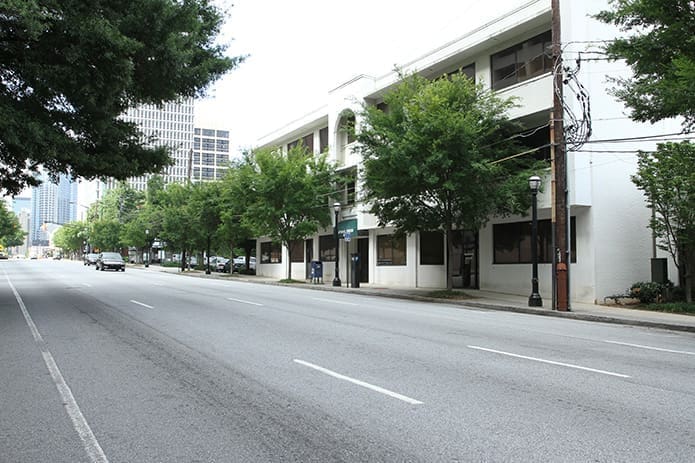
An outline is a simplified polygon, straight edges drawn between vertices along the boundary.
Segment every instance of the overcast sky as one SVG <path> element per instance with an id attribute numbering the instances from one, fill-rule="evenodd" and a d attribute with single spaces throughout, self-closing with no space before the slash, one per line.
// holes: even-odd
<path id="1" fill-rule="evenodd" d="M 217 4 L 229 11 L 221 42 L 230 44 L 229 55 L 248 54 L 247 60 L 211 88 L 209 97 L 196 103 L 196 124 L 205 127 L 229 129 L 234 151 L 253 146 L 260 137 L 325 104 L 328 91 L 360 74 L 380 76 L 390 72 L 396 64 L 406 63 L 527 1 L 523 0 L 498 0 L 491 2 L 476 0 L 431 0 L 425 1 L 381 0 L 352 0 L 348 2 L 327 0 L 235 0 L 218 0 Z"/>

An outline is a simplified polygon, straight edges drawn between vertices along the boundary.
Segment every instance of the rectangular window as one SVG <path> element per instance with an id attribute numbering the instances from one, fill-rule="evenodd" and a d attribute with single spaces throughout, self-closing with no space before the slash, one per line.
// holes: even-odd
<path id="1" fill-rule="evenodd" d="M 531 221 L 493 225 L 494 259 L 494 264 L 532 263 L 531 250 Z M 550 220 L 538 220 L 538 263 L 552 263 L 553 256 L 552 241 L 552 225 Z M 576 264 L 576 220 L 573 216 L 570 223 L 571 233 L 570 246 L 572 257 L 572 262 Z"/>
<path id="2" fill-rule="evenodd" d="M 216 162 L 217 166 L 225 166 L 229 161 L 229 156 L 226 154 L 225 154 L 220 153 L 216 154 Z"/>
<path id="3" fill-rule="evenodd" d="M 298 146 L 300 140 L 298 139 L 293 141 L 289 143 L 288 142 L 287 148 L 288 152 L 294 148 Z"/>
<path id="4" fill-rule="evenodd" d="M 441 231 L 422 231 L 420 234 L 420 265 L 444 265 L 444 233 Z"/>
<path id="5" fill-rule="evenodd" d="M 261 263 L 266 264 L 281 263 L 282 259 L 282 248 L 280 243 L 270 242 L 262 242 L 261 245 Z"/>
<path id="6" fill-rule="evenodd" d="M 220 152 L 228 152 L 229 150 L 229 141 L 227 140 L 222 140 L 218 139 L 217 141 L 216 139 L 216 150 Z"/>
<path id="7" fill-rule="evenodd" d="M 303 250 L 304 250 L 304 240 L 295 240 L 290 242 L 290 248 L 291 262 L 300 263 L 304 262 Z"/>
<path id="8" fill-rule="evenodd" d="M 382 266 L 399 266 L 406 265 L 406 237 L 400 237 L 396 238 L 394 235 L 377 235 L 377 265 Z"/>
<path id="9" fill-rule="evenodd" d="M 471 64 L 448 73 L 446 74 L 449 76 L 457 74 L 462 74 L 468 77 L 474 81 L 475 81 L 475 63 L 471 63 Z"/>
<path id="10" fill-rule="evenodd" d="M 215 135 L 215 130 L 207 129 L 202 129 L 202 135 L 208 137 L 214 137 Z"/>
<path id="11" fill-rule="evenodd" d="M 492 86 L 493 90 L 498 90 L 548 72 L 552 72 L 552 45 L 551 32 L 547 31 L 512 47 L 506 49 L 491 56 Z"/>
<path id="12" fill-rule="evenodd" d="M 202 149 L 205 150 L 213 151 L 215 148 L 215 140 L 210 138 L 203 138 L 202 141 Z"/>
<path id="13" fill-rule="evenodd" d="M 328 128 L 326 127 L 319 130 L 319 142 L 320 144 L 319 149 L 320 153 L 324 153 L 324 152 L 328 151 Z"/>
<path id="14" fill-rule="evenodd" d="M 302 138 L 302 143 L 305 148 L 306 148 L 307 152 L 313 154 L 314 144 L 314 137 L 313 133 L 309 134 Z"/>
<path id="15" fill-rule="evenodd" d="M 350 206 L 354 205 L 356 201 L 356 193 L 357 171 L 356 167 L 346 170 L 341 173 L 344 179 L 343 190 L 343 196 L 342 200 L 343 204 Z"/>
<path id="16" fill-rule="evenodd" d="M 336 252 L 335 243 L 335 239 L 333 235 L 323 235 L 319 237 L 319 259 L 324 262 L 335 262 L 335 250 Z"/>
<path id="17" fill-rule="evenodd" d="M 216 130 L 216 136 L 220 138 L 229 138 L 229 131 Z"/>

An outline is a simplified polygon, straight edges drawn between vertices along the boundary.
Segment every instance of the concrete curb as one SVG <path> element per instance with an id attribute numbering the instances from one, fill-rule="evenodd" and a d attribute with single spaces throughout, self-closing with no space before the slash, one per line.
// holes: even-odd
<path id="1" fill-rule="evenodd" d="M 643 320 L 573 312 L 561 312 L 545 309 L 537 309 L 504 304 L 491 303 L 478 300 L 455 300 L 434 298 L 412 294 L 395 293 L 388 290 L 376 290 L 367 288 L 361 289 L 338 287 L 322 285 L 282 283 L 278 281 L 262 280 L 242 275 L 225 277 L 218 273 L 214 272 L 207 276 L 204 272 L 180 272 L 168 271 L 168 273 L 185 276 L 201 278 L 205 277 L 217 279 L 267 285 L 280 286 L 330 292 L 343 292 L 347 293 L 431 303 L 454 305 L 464 307 L 473 307 L 483 309 L 570 319 L 584 321 L 654 328 L 675 331 L 690 332 L 695 333 L 695 326 L 684 325 L 672 323 Z"/>

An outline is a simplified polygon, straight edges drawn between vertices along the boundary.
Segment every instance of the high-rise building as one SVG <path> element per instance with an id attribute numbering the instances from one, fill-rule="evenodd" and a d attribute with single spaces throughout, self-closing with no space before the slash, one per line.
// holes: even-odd
<path id="1" fill-rule="evenodd" d="M 166 183 L 183 182 L 189 179 L 189 170 L 192 160 L 192 155 L 194 124 L 194 108 L 193 97 L 177 102 L 171 102 L 160 105 L 142 105 L 127 111 L 123 119 L 137 124 L 145 135 L 154 138 L 153 146 L 166 146 L 170 147 L 173 164 L 160 173 L 164 178 Z M 128 179 L 128 183 L 135 189 L 144 190 L 151 174 Z M 108 186 L 113 186 L 114 182 L 110 181 Z"/>
<path id="2" fill-rule="evenodd" d="M 32 246 L 49 246 L 49 239 L 47 231 L 55 226 L 64 224 L 76 220 L 77 214 L 77 183 L 71 180 L 69 176 L 61 175 L 56 184 L 45 177 L 40 185 L 32 188 L 30 242 Z"/>
<path id="3" fill-rule="evenodd" d="M 194 134 L 192 164 L 192 181 L 205 181 L 221 179 L 229 168 L 230 156 L 229 131 L 195 127 Z"/>

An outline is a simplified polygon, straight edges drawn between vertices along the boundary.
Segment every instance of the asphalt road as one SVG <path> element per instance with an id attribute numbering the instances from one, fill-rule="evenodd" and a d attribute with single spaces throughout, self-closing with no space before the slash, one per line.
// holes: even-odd
<path id="1" fill-rule="evenodd" d="M 0 261 L 0 462 L 330 462 L 483 461 L 674 462 L 695 461 L 695 338 L 692 334 L 416 302 L 231 281 L 208 280 L 130 268 L 125 272 L 100 272 L 72 261 Z"/>

